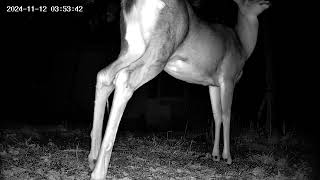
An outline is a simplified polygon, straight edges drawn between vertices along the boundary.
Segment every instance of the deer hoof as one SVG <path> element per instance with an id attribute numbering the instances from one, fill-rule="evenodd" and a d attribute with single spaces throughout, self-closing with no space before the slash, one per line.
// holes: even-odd
<path id="1" fill-rule="evenodd" d="M 218 155 L 213 155 L 212 157 L 213 161 L 217 161 L 216 162 L 220 161 L 220 156 Z"/>
<path id="2" fill-rule="evenodd" d="M 227 165 L 231 165 L 232 163 L 232 162 L 231 158 L 227 158 L 229 159 L 226 159 L 226 163 Z"/>
<path id="3" fill-rule="evenodd" d="M 232 160 L 230 155 L 226 156 L 228 155 L 223 155 L 223 159 L 225 160 L 226 164 L 231 165 L 232 164 Z"/>
<path id="4" fill-rule="evenodd" d="M 96 161 L 95 159 L 91 159 L 93 160 L 89 160 L 89 167 L 91 171 L 94 169 Z"/>

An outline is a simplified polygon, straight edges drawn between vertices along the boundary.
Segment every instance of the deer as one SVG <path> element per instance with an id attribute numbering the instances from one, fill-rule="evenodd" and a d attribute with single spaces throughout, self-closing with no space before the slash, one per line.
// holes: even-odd
<path id="1" fill-rule="evenodd" d="M 135 91 L 140 87 L 157 76 L 160 72 L 164 71 L 175 78 L 190 83 L 208 86 L 215 127 L 215 135 L 212 153 L 212 159 L 220 162 L 219 146 L 221 123 L 223 127 L 223 148 L 222 157 L 228 165 L 232 163 L 230 151 L 230 122 L 231 108 L 234 88 L 242 74 L 243 66 L 254 50 L 257 40 L 259 22 L 257 17 L 271 5 L 269 1 L 263 0 L 233 0 L 238 6 L 238 18 L 234 29 L 220 24 L 210 24 L 200 19 L 196 14 L 187 0 L 121 0 L 120 21 L 121 47 L 120 52 L 116 60 L 97 73 L 93 120 L 93 126 L 90 134 L 91 138 L 91 148 L 88 156 L 89 166 L 92 171 L 90 180 L 101 180 L 106 178 L 108 168 L 114 143 L 120 122 L 127 104 Z M 105 110 L 109 108 L 108 98 L 114 90 L 113 99 L 104 136 L 102 141 L 102 128 Z"/>

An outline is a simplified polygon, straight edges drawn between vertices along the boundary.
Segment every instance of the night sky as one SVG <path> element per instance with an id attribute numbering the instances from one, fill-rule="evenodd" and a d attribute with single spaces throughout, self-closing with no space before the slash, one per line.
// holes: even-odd
<path id="1" fill-rule="evenodd" d="M 38 1 L 7 1 L 5 6 L 24 5 L 45 6 L 49 8 L 54 5 L 60 5 L 83 6 L 83 12 L 75 12 L 71 13 L 63 12 L 15 12 L 6 12 L 2 9 L 4 20 L 1 27 L 4 38 L 1 57 L 3 100 L 5 109 L 2 123 L 7 125 L 21 123 L 60 123 L 66 120 L 80 124 L 89 125 L 92 120 L 96 73 L 117 58 L 120 46 L 119 17 L 118 1 L 97 1 L 90 3 L 84 1 L 80 2 Z M 305 123 L 297 125 L 301 120 L 308 121 L 303 113 L 298 113 L 303 99 L 296 88 L 302 88 L 298 73 L 293 69 L 300 66 L 295 63 L 288 66 L 288 62 L 293 62 L 293 58 L 299 58 L 291 54 L 290 58 L 284 55 L 274 55 L 278 52 L 275 47 L 290 47 L 290 38 L 285 39 L 286 32 L 282 30 L 276 31 L 273 14 L 274 3 L 272 8 L 263 13 L 259 18 L 260 22 L 260 28 L 257 46 L 254 52 L 244 67 L 244 73 L 235 90 L 232 110 L 236 113 L 237 118 L 244 124 L 257 120 L 257 112 L 260 106 L 266 90 L 266 56 L 272 61 L 273 91 L 275 99 L 274 108 L 274 123 L 276 128 L 280 128 L 280 125 L 284 119 L 290 127 L 299 129 L 303 133 L 311 132 L 312 127 Z M 156 79 L 145 85 L 136 92 L 134 97 L 129 104 L 133 101 L 139 101 L 139 97 L 186 97 L 190 114 L 205 124 L 211 116 L 211 111 L 208 91 L 207 87 L 192 85 L 175 79 L 162 72 Z M 233 27 L 236 21 L 237 7 L 232 1 L 215 1 L 203 0 L 200 7 L 195 10 L 202 18 L 212 22 L 218 22 Z M 108 12 L 114 16 L 115 21 L 108 21 Z M 180 94 L 187 92 L 186 96 Z M 267 38 L 268 43 L 264 43 Z"/>

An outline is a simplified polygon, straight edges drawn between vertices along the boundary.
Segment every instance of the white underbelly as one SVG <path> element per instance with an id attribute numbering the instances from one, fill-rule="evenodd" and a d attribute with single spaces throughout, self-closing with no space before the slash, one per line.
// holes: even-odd
<path id="1" fill-rule="evenodd" d="M 203 85 L 207 86 L 208 85 L 213 85 L 213 82 L 209 76 L 208 76 L 203 72 L 197 68 L 183 60 L 173 58 L 169 60 L 164 69 L 164 71 L 168 73 L 170 75 L 180 80 L 190 83 Z"/>

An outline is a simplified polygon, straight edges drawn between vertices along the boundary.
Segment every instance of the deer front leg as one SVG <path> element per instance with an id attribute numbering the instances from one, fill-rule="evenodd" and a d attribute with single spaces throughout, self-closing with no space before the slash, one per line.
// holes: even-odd
<path id="1" fill-rule="evenodd" d="M 224 145 L 222 157 L 226 160 L 227 164 L 231 164 L 232 162 L 232 160 L 230 152 L 230 124 L 231 110 L 233 94 L 234 87 L 234 83 L 230 81 L 226 81 L 222 83 L 221 84 L 221 94 L 222 114 L 223 129 L 224 141 Z"/>
<path id="2" fill-rule="evenodd" d="M 219 87 L 209 86 L 209 91 L 211 103 L 212 110 L 215 124 L 215 132 L 214 141 L 214 145 L 212 153 L 213 159 L 215 161 L 219 161 L 220 159 L 219 149 L 220 131 L 221 124 L 222 120 L 221 113 L 222 111 L 221 106 L 220 89 Z"/>
<path id="3" fill-rule="evenodd" d="M 116 76 L 114 81 L 115 87 L 115 91 L 111 109 L 109 118 L 106 130 L 100 150 L 99 155 L 96 166 L 95 166 L 94 170 L 91 175 L 91 180 L 101 180 L 105 179 L 114 143 L 121 118 L 125 109 L 127 103 L 131 97 L 133 93 L 133 89 L 128 86 L 128 78 L 129 74 L 127 68 L 123 68 L 125 69 L 120 70 Z"/>
<path id="4" fill-rule="evenodd" d="M 89 165 L 90 169 L 93 170 L 95 164 L 95 160 L 97 159 L 100 148 L 102 132 L 103 121 L 104 117 L 106 103 L 108 103 L 108 98 L 114 89 L 114 86 L 111 82 L 110 85 L 106 85 L 107 81 L 111 81 L 113 80 L 108 80 L 108 76 L 103 72 L 106 70 L 103 70 L 98 73 L 97 78 L 95 97 L 94 114 L 93 126 L 91 132 L 90 137 L 91 135 L 91 149 L 88 157 Z"/>

